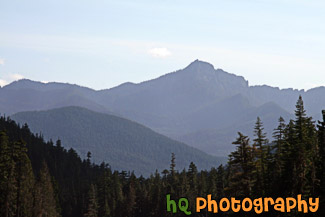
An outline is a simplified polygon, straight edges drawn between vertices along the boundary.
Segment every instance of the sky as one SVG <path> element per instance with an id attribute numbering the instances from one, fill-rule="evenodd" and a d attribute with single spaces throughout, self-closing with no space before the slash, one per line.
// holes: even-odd
<path id="1" fill-rule="evenodd" d="M 0 87 L 13 81 L 24 78 L 45 82 L 55 81 L 72 83 L 97 89 L 105 89 L 127 82 L 139 82 L 155 78 L 164 74 L 184 68 L 196 59 L 206 61 L 221 69 L 234 74 L 244 76 L 250 85 L 261 85 L 265 84 L 282 88 L 307 89 L 325 85 L 325 1 L 321 0 L 204 0 L 200 1 L 184 0 L 90 0 L 27 0 L 0 0 Z"/>

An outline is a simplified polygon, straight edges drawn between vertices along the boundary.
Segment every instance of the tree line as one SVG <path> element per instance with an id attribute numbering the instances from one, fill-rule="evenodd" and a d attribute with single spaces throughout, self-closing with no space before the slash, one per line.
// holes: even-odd
<path id="1" fill-rule="evenodd" d="M 160 172 L 156 171 L 149 177 L 136 177 L 132 172 L 120 171 L 113 171 L 108 164 L 104 163 L 97 165 L 91 162 L 91 152 L 83 161 L 73 149 L 66 150 L 61 144 L 60 140 L 53 142 L 44 140 L 42 135 L 32 134 L 27 125 L 20 126 L 9 118 L 0 117 L 0 216 L 7 217 L 69 217 L 74 216 L 97 217 L 143 217 L 184 216 L 184 213 L 167 213 L 166 208 L 166 195 L 170 194 L 172 198 L 186 197 L 189 201 L 192 216 L 215 216 L 216 214 L 205 211 L 196 214 L 194 208 L 196 197 L 204 197 L 210 193 L 214 199 L 235 197 L 241 199 L 248 197 L 252 198 L 267 197 L 295 197 L 299 194 L 306 198 L 311 197 L 320 197 L 320 208 L 318 212 L 305 214 L 294 212 L 285 214 L 276 212 L 272 210 L 261 215 L 266 216 L 325 216 L 325 111 L 323 111 L 323 120 L 316 122 L 306 115 L 302 98 L 300 96 L 296 105 L 295 118 L 287 122 L 280 116 L 277 126 L 272 135 L 273 140 L 269 142 L 264 131 L 262 121 L 258 117 L 254 129 L 254 138 L 251 139 L 239 132 L 233 144 L 237 147 L 229 156 L 228 163 L 209 170 L 198 171 L 196 165 L 192 162 L 187 169 L 176 171 L 177 156 L 172 154 L 170 168 Z M 229 213 L 217 213 L 218 216 L 255 216 L 255 213 Z"/>

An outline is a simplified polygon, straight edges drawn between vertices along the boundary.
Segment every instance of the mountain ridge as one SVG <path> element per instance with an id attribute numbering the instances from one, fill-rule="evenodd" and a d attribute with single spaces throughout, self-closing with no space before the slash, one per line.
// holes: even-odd
<path id="1" fill-rule="evenodd" d="M 178 169 L 182 170 L 185 167 L 192 161 L 196 163 L 200 169 L 207 169 L 218 166 L 220 163 L 224 163 L 223 159 L 214 157 L 204 153 L 196 149 L 157 133 L 146 127 L 133 121 L 107 114 L 92 111 L 85 108 L 72 106 L 36 112 L 23 112 L 15 114 L 11 118 L 22 125 L 27 123 L 32 132 L 42 134 L 46 140 L 53 140 L 60 139 L 64 148 L 72 148 L 85 158 L 89 150 L 97 164 L 103 161 L 110 164 L 114 169 L 121 170 L 130 171 L 134 170 L 136 174 L 149 175 L 157 169 L 161 171 L 169 166 L 171 153 L 176 153 L 177 159 Z"/>
<path id="2" fill-rule="evenodd" d="M 289 88 L 285 89 L 263 85 L 250 86 L 248 81 L 244 77 L 229 73 L 219 69 L 215 69 L 212 64 L 198 60 L 196 60 L 183 69 L 168 73 L 157 78 L 138 83 L 127 82 L 113 88 L 101 90 L 96 90 L 81 87 L 77 85 L 61 84 L 60 88 L 55 88 L 59 83 L 40 84 L 46 87 L 48 91 L 40 90 L 35 86 L 33 91 L 23 88 L 19 89 L 19 82 L 15 83 L 16 89 L 12 90 L 6 86 L 0 89 L 0 112 L 8 115 L 22 111 L 41 110 L 74 105 L 84 107 L 91 110 L 113 114 L 142 124 L 162 134 L 181 141 L 187 143 L 210 154 L 210 149 L 202 149 L 201 144 L 211 140 L 209 147 L 226 147 L 225 143 L 230 144 L 234 138 L 227 136 L 227 138 L 208 138 L 194 139 L 197 143 L 181 140 L 188 135 L 195 135 L 203 130 L 214 132 L 230 127 L 235 132 L 239 131 L 241 126 L 247 126 L 256 120 L 257 115 L 250 111 L 258 111 L 263 110 L 261 118 L 265 123 L 268 135 L 272 136 L 272 129 L 276 127 L 276 122 L 268 123 L 270 116 L 274 117 L 285 116 L 286 120 L 290 119 L 299 95 L 302 95 L 306 105 L 305 107 L 309 115 L 320 118 L 320 111 L 325 108 L 325 87 L 312 88 L 306 91 Z M 223 150 L 227 153 L 233 149 Z M 271 102 L 275 104 L 266 104 Z"/>
<path id="3" fill-rule="evenodd" d="M 171 74 L 176 73 L 185 69 L 192 65 L 193 63 L 206 64 L 211 65 L 214 70 L 219 72 L 223 72 L 234 76 L 243 78 L 246 81 L 245 77 L 243 76 L 228 72 L 220 68 L 216 68 L 216 70 L 214 67 L 211 63 L 197 59 L 182 69 L 167 73 L 164 74 L 155 78 L 154 78 L 136 83 L 128 81 L 112 87 L 96 90 L 92 88 L 72 83 L 66 82 L 61 82 L 55 81 L 45 82 L 33 80 L 27 78 L 23 78 L 12 82 L 1 87 L 0 88 L 7 88 L 12 85 L 18 83 L 26 81 L 30 81 L 34 83 L 39 83 L 43 85 L 50 85 L 54 84 L 67 85 L 72 85 L 78 87 L 85 88 L 94 91 L 98 92 L 101 91 L 109 90 L 125 85 L 136 85 L 145 83 L 153 80 L 158 79 Z M 266 84 L 258 84 L 256 85 L 247 85 L 250 87 L 265 87 L 274 88 L 278 90 L 282 90 L 284 91 L 288 90 L 293 91 L 301 91 L 305 93 L 312 90 L 317 89 L 321 89 L 325 88 L 325 83 L 324 86 L 319 86 L 307 89 L 301 89 L 289 87 L 285 88 L 281 88 L 274 86 L 273 86 Z M 248 84 L 250 83 L 247 80 Z"/>

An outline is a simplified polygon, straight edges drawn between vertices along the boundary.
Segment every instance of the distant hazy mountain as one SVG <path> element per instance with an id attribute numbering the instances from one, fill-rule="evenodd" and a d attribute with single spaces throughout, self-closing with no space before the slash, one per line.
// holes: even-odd
<path id="1" fill-rule="evenodd" d="M 213 157 L 199 150 L 186 145 L 159 134 L 146 127 L 131 121 L 111 115 L 94 112 L 84 108 L 76 107 L 67 107 L 48 111 L 34 112 L 24 112 L 18 113 L 12 116 L 13 119 L 22 124 L 27 123 L 32 131 L 36 133 L 42 133 L 46 139 L 51 139 L 55 140 L 60 139 L 65 147 L 72 147 L 76 150 L 84 157 L 89 150 L 91 152 L 94 160 L 98 163 L 104 161 L 110 164 L 113 169 L 132 171 L 133 170 L 138 174 L 148 175 L 152 173 L 157 169 L 161 171 L 169 168 L 171 153 L 175 153 L 176 157 L 177 167 L 179 169 L 187 168 L 192 160 L 199 168 L 204 169 L 215 167 L 224 162 L 225 158 Z"/>
<path id="2" fill-rule="evenodd" d="M 53 83 L 46 84 L 25 79 L 23 79 L 12 83 L 0 89 L 0 112 L 9 115 L 14 113 L 23 111 L 44 110 L 63 107 L 68 106 L 78 106 L 88 108 L 95 111 L 108 112 L 106 108 L 98 104 L 92 100 L 92 96 L 97 93 L 94 90 L 87 88 L 69 84 L 57 83 L 53 82 Z"/>
<path id="3" fill-rule="evenodd" d="M 251 136 L 255 121 L 258 115 L 264 123 L 267 132 L 270 136 L 279 116 L 283 116 L 287 120 L 291 118 L 299 95 L 303 97 L 308 114 L 318 118 L 321 110 L 325 108 L 325 87 L 315 88 L 307 91 L 290 89 L 281 89 L 264 85 L 260 86 L 249 86 L 248 82 L 243 77 L 228 73 L 220 69 L 215 69 L 211 64 L 196 60 L 184 69 L 173 72 L 152 80 L 136 84 L 132 83 L 125 83 L 110 89 L 98 91 L 74 85 L 55 83 L 44 84 L 27 80 L 22 80 L 11 84 L 0 89 L 0 112 L 10 114 L 21 111 L 48 109 L 74 105 L 83 107 L 96 111 L 118 115 L 145 125 L 158 132 L 180 141 L 185 142 L 206 152 L 223 155 L 233 149 L 231 143 L 235 138 L 237 131 L 242 131 Z"/>
<path id="4" fill-rule="evenodd" d="M 245 107 L 238 103 L 237 106 L 228 107 L 229 113 L 220 106 L 222 108 L 222 112 L 216 108 L 217 113 L 215 116 L 217 118 L 214 126 L 200 130 L 194 131 L 179 137 L 178 140 L 186 143 L 192 146 L 196 146 L 196 144 L 200 144 L 201 149 L 213 155 L 220 156 L 221 152 L 223 157 L 228 154 L 235 147 L 231 143 L 238 136 L 237 132 L 241 132 L 253 139 L 253 130 L 257 116 L 261 117 L 264 123 L 265 132 L 268 132 L 270 138 L 273 129 L 277 126 L 279 115 L 288 120 L 293 116 L 274 103 L 270 102 L 258 107 L 251 106 Z M 226 124 L 222 125 L 218 120 L 224 120 L 220 122 Z M 223 113 L 225 117 L 221 117 Z M 204 120 L 208 121 L 208 117 Z"/>

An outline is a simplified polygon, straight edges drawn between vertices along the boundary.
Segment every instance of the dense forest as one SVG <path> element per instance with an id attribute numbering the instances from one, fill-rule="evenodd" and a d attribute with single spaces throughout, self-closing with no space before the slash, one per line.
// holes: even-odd
<path id="1" fill-rule="evenodd" d="M 156 132 L 138 123 L 113 115 L 95 112 L 84 108 L 73 106 L 43 111 L 23 112 L 10 116 L 11 119 L 21 124 L 27 123 L 31 131 L 35 133 L 42 132 L 45 140 L 54 139 L 60 139 L 62 144 L 65 148 L 73 148 L 81 158 L 85 158 L 88 152 L 91 152 L 93 163 L 109 162 L 110 166 L 116 170 L 134 171 L 136 175 L 150 176 L 157 168 L 160 171 L 169 166 L 170 158 L 170 154 L 174 152 L 177 157 L 177 168 L 181 169 L 188 166 L 193 160 L 199 169 L 209 169 L 214 166 L 226 162 L 226 157 L 215 157 L 185 144 L 171 139 Z"/>
<path id="2" fill-rule="evenodd" d="M 73 149 L 67 150 L 63 148 L 60 141 L 52 142 L 45 142 L 42 135 L 33 135 L 27 125 L 20 126 L 8 118 L 0 117 L 0 216 L 7 217 L 55 216 L 115 217 L 186 216 L 182 211 L 174 214 L 166 212 L 166 195 L 170 194 L 172 198 L 188 197 L 192 216 L 255 216 L 255 212 L 245 213 L 211 213 L 206 210 L 200 213 L 194 212 L 195 198 L 199 196 L 204 197 L 209 194 L 214 198 L 235 197 L 239 199 L 247 197 L 253 198 L 264 197 L 295 197 L 301 193 L 304 198 L 313 197 L 320 197 L 319 210 L 315 213 L 302 214 L 296 211 L 289 213 L 280 213 L 273 210 L 262 214 L 262 216 L 324 216 L 325 210 L 325 112 L 323 110 L 323 121 L 314 122 L 306 113 L 301 96 L 296 103 L 295 118 L 286 123 L 280 116 L 278 125 L 273 134 L 274 141 L 268 141 L 263 129 L 263 122 L 258 117 L 254 129 L 255 137 L 251 140 L 246 136 L 240 133 L 233 143 L 236 147 L 235 151 L 230 153 L 227 165 L 218 165 L 208 171 L 198 171 L 195 163 L 190 163 L 189 168 L 181 171 L 176 171 L 177 156 L 171 154 L 170 168 L 154 173 L 149 177 L 136 177 L 132 172 L 114 171 L 105 162 L 99 165 L 92 163 L 91 152 L 87 154 L 87 159 L 82 160 Z"/>

